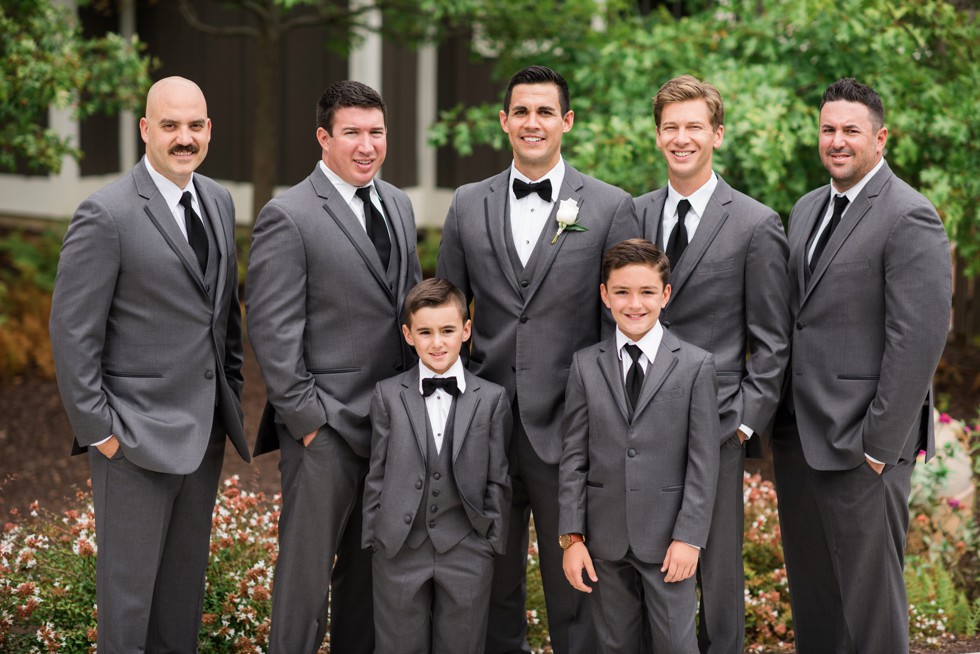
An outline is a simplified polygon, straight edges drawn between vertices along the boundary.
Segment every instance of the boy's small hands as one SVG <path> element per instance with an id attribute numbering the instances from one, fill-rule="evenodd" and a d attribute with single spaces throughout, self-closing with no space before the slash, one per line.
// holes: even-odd
<path id="1" fill-rule="evenodd" d="M 699 556 L 699 549 L 674 539 L 668 549 L 660 572 L 666 572 L 665 582 L 672 583 L 684 580 L 690 577 L 695 573 Z"/>
<path id="2" fill-rule="evenodd" d="M 592 588 L 584 583 L 582 576 L 582 569 L 586 571 L 590 580 L 594 583 L 598 581 L 590 555 L 585 544 L 581 542 L 576 542 L 563 552 L 563 568 L 566 578 L 574 589 L 587 593 L 592 593 Z"/>

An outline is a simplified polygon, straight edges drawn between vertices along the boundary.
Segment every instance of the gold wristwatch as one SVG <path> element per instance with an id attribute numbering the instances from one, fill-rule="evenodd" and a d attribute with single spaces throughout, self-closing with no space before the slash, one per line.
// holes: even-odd
<path id="1" fill-rule="evenodd" d="M 579 542 L 586 542 L 583 534 L 573 533 L 571 534 L 561 534 L 559 537 L 559 545 L 563 551 L 567 549 L 574 543 Z"/>

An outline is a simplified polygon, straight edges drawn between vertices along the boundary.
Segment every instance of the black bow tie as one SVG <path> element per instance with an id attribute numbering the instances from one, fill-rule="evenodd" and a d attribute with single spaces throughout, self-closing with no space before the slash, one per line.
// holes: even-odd
<path id="1" fill-rule="evenodd" d="M 536 193 L 544 200 L 548 202 L 552 202 L 552 187 L 550 179 L 546 179 L 539 182 L 533 182 L 529 183 L 516 178 L 513 181 L 513 188 L 516 198 L 520 199 L 532 193 Z"/>
<path id="2" fill-rule="evenodd" d="M 446 377 L 442 378 L 436 377 L 422 379 L 422 392 L 425 397 L 432 395 L 436 389 L 441 389 L 448 394 L 454 397 L 459 396 L 459 391 L 456 377 Z"/>

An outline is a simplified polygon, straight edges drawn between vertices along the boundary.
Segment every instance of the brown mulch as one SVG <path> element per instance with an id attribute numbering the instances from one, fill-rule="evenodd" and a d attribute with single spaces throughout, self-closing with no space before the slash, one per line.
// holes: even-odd
<path id="1" fill-rule="evenodd" d="M 61 511 L 70 504 L 73 489 L 85 487 L 90 468 L 85 456 L 70 457 L 71 431 L 54 382 L 31 376 L 0 384 L 0 488 L 0 524 L 5 521 L 10 510 L 16 508 L 23 510 L 35 499 L 51 511 Z M 936 376 L 936 390 L 954 417 L 968 419 L 975 417 L 980 399 L 980 348 L 948 345 Z M 254 460 L 251 465 L 245 464 L 230 446 L 225 455 L 224 476 L 239 474 L 244 487 L 272 495 L 279 492 L 278 453 L 267 454 Z M 244 403 L 246 437 L 253 443 L 265 400 L 265 389 L 253 355 L 247 350 L 244 373 L 246 381 Z M 938 650 L 912 646 L 910 654 L 980 654 L 980 636 L 947 644 Z"/>

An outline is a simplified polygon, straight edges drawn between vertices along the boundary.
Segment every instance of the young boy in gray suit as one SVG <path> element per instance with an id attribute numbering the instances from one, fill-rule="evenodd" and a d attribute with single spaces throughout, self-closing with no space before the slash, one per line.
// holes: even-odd
<path id="1" fill-rule="evenodd" d="M 363 546 L 372 548 L 376 648 L 387 654 L 428 652 L 477 654 L 484 652 L 494 553 L 503 554 L 506 543 L 506 517 L 511 498 L 505 442 L 512 425 L 510 405 L 504 388 L 476 377 L 464 369 L 458 355 L 472 328 L 464 295 L 451 281 L 434 277 L 414 286 L 405 300 L 403 335 L 421 359 L 418 366 L 377 384 L 371 406 L 372 436 L 369 470 L 365 483 L 363 519 Z"/>
<path id="2" fill-rule="evenodd" d="M 670 296 L 668 257 L 649 241 L 631 238 L 607 250 L 602 261 L 600 295 L 617 323 L 616 335 L 574 354 L 566 393 L 562 455 L 559 466 L 560 544 L 564 550 L 563 567 L 568 582 L 579 591 L 595 594 L 593 605 L 600 652 L 640 653 L 642 640 L 642 611 L 646 612 L 654 654 L 697 654 L 695 634 L 696 593 L 693 575 L 708 535 L 717 482 L 720 430 L 715 372 L 711 354 L 681 341 L 663 328 L 657 319 Z M 583 568 L 592 584 L 583 581 Z"/>

